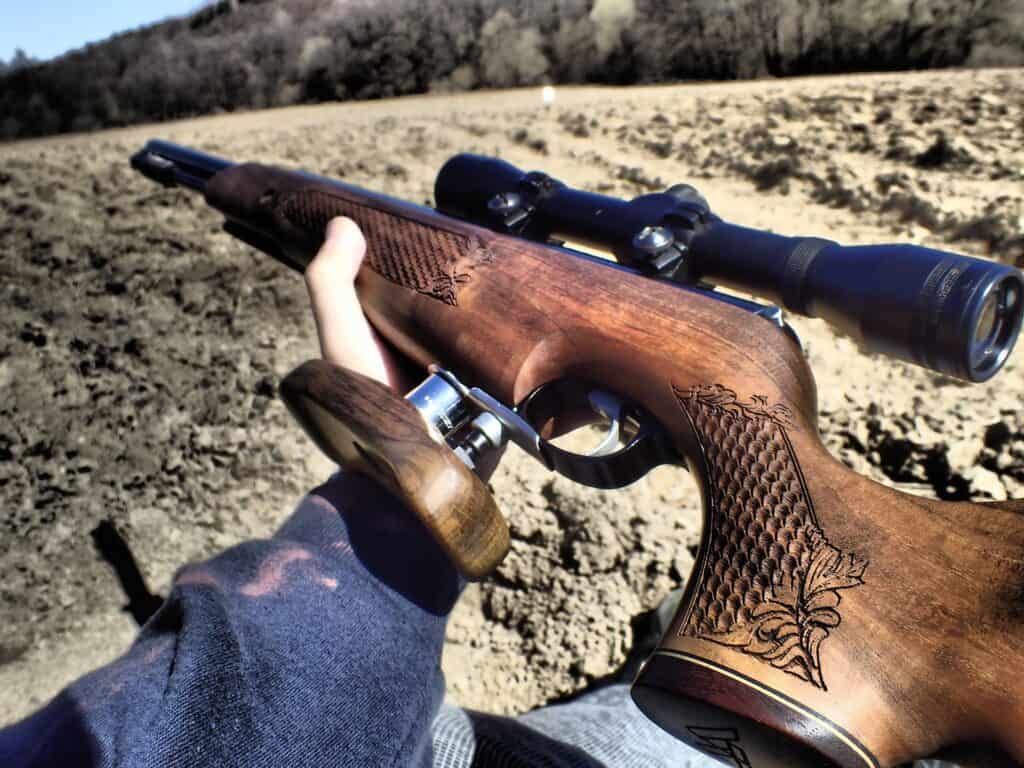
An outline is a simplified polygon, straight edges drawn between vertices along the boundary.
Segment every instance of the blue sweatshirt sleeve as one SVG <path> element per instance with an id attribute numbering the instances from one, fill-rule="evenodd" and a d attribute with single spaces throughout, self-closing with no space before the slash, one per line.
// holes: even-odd
<path id="1" fill-rule="evenodd" d="M 462 586 L 458 575 L 423 527 L 400 503 L 367 478 L 352 474 L 337 476 L 310 494 L 271 540 L 243 543 L 204 563 L 187 566 L 178 573 L 170 595 L 122 658 L 72 684 L 41 711 L 0 732 L 0 765 L 11 768 L 26 766 L 114 766 L 132 768 L 231 766 L 261 767 L 418 766 L 431 764 L 429 727 L 444 694 L 440 663 L 446 620 Z"/>

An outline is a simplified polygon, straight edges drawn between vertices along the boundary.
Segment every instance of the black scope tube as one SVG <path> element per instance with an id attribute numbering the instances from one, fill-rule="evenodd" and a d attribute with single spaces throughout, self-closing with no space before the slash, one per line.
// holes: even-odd
<path id="1" fill-rule="evenodd" d="M 690 245 L 699 276 L 710 282 L 750 292 L 781 305 L 795 313 L 823 319 L 860 341 L 868 350 L 903 359 L 940 372 L 975 382 L 987 380 L 1001 368 L 1018 338 L 1024 304 L 1024 283 L 1018 270 L 1008 266 L 943 251 L 906 244 L 843 246 L 829 240 L 781 236 L 717 221 L 695 234 Z"/>
<path id="2" fill-rule="evenodd" d="M 439 173 L 434 187 L 439 211 L 501 230 L 489 204 L 495 196 L 516 193 L 528 203 L 529 220 L 517 233 L 532 239 L 562 238 L 604 249 L 630 264 L 634 236 L 645 227 L 667 227 L 687 246 L 688 278 L 740 290 L 779 304 L 797 314 L 822 318 L 860 341 L 867 351 L 879 352 L 972 382 L 986 381 L 1002 367 L 1016 342 L 1024 315 L 1024 278 L 1019 270 L 1006 265 L 914 245 L 843 246 L 823 238 L 787 237 L 731 224 L 712 214 L 699 194 L 666 192 L 644 195 L 628 201 L 574 189 L 540 173 L 526 173 L 505 161 L 463 153 L 450 159 Z"/>

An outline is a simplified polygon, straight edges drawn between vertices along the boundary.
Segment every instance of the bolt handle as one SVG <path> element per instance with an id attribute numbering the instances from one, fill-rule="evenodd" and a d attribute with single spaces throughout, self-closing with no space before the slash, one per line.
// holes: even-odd
<path id="1" fill-rule="evenodd" d="M 408 508 L 421 520 L 466 579 L 479 580 L 494 570 L 504 557 L 509 547 L 508 527 L 485 484 L 463 463 L 441 438 L 432 436 L 416 407 L 384 385 L 368 377 L 321 360 L 309 360 L 292 371 L 281 381 L 280 395 L 295 418 L 322 451 L 345 470 L 367 474 L 405 502 Z"/>

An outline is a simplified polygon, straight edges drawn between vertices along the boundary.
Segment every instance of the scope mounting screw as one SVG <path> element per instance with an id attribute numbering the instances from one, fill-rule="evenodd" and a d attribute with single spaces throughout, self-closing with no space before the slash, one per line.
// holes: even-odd
<path id="1" fill-rule="evenodd" d="M 669 229 L 659 226 L 647 226 L 642 229 L 634 236 L 632 244 L 635 249 L 650 258 L 656 257 L 672 246 L 675 241 L 675 237 Z"/>
<path id="2" fill-rule="evenodd" d="M 506 193 L 499 193 L 495 195 L 489 200 L 487 205 L 490 212 L 497 214 L 506 214 L 520 208 L 522 203 L 521 198 L 517 193 L 511 192 Z"/>

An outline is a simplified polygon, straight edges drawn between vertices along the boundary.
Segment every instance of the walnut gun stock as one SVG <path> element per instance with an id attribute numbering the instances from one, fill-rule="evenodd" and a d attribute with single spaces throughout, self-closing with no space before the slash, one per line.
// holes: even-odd
<path id="1" fill-rule="evenodd" d="M 453 453 L 466 467 L 509 439 L 550 468 L 593 486 L 625 485 L 658 463 L 686 464 L 698 479 L 704 500 L 704 535 L 678 614 L 633 686 L 633 699 L 660 726 L 730 766 L 892 767 L 958 745 L 983 745 L 1020 763 L 1024 752 L 1024 506 L 933 501 L 906 495 L 857 475 L 828 454 L 818 435 L 815 383 L 795 336 L 764 306 L 715 294 L 695 280 L 745 285 L 808 310 L 829 305 L 826 317 L 888 312 L 905 320 L 891 332 L 861 323 L 869 338 L 888 340 L 892 352 L 974 380 L 989 377 L 1002 365 L 1020 326 L 1022 277 L 1015 270 L 948 254 L 899 250 L 913 265 L 893 272 L 902 282 L 865 309 L 827 285 L 828 274 L 847 275 L 854 252 L 823 245 L 813 254 L 766 234 L 727 228 L 692 191 L 676 188 L 653 221 L 650 206 L 614 206 L 608 198 L 568 196 L 564 187 L 507 167 L 485 176 L 465 164 L 438 199 L 457 218 L 327 179 L 255 164 L 236 165 L 163 142 L 152 142 L 131 161 L 146 176 L 199 191 L 227 218 L 226 229 L 298 270 L 309 262 L 332 216 L 350 216 L 367 233 L 368 255 L 356 284 L 365 312 L 381 335 L 432 375 L 405 400 L 326 364 L 307 364 L 286 379 L 282 394 L 318 443 L 339 462 L 374 475 L 408 500 L 467 575 L 481 577 L 501 560 L 508 536 L 486 493 L 450 461 Z M 611 424 L 610 443 L 586 458 L 559 452 L 546 437 L 592 416 Z M 617 265 L 545 242 L 560 233 L 600 242 L 627 264 Z M 586 223 L 602 221 L 586 238 Z"/>

